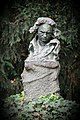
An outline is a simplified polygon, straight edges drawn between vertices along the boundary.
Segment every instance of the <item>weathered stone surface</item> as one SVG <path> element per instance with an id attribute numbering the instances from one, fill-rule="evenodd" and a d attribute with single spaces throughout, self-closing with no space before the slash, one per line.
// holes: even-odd
<path id="1" fill-rule="evenodd" d="M 40 17 L 34 25 L 35 26 L 31 27 L 30 32 L 34 32 L 36 30 L 39 32 L 35 34 L 35 36 L 30 43 L 29 47 L 29 51 L 30 53 L 28 57 L 27 57 L 25 61 L 24 68 L 23 72 L 21 76 L 22 76 L 23 83 L 25 95 L 25 101 L 29 101 L 31 99 L 35 99 L 42 95 L 46 95 L 50 93 L 59 93 L 60 90 L 59 85 L 58 77 L 60 69 L 59 58 L 58 54 L 60 50 L 60 43 L 58 39 L 59 35 L 60 35 L 60 31 L 56 28 L 54 26 L 54 30 L 53 32 L 52 26 L 56 24 L 52 19 L 44 17 Z"/>
<path id="2" fill-rule="evenodd" d="M 34 99 L 42 95 L 46 95 L 50 93 L 55 93 L 60 91 L 58 79 L 58 77 L 57 77 L 59 73 L 59 63 L 57 66 L 54 62 L 52 67 L 52 63 L 51 61 L 45 62 L 47 61 L 42 62 L 41 65 L 37 63 L 37 64 L 36 66 L 36 61 L 32 62 L 31 61 L 31 65 L 26 71 L 26 68 L 24 69 L 23 74 L 23 82 L 25 94 L 26 98 L 25 96 L 25 100 L 29 101 L 30 99 Z M 30 66 L 30 62 L 27 61 L 27 65 L 29 64 Z"/>

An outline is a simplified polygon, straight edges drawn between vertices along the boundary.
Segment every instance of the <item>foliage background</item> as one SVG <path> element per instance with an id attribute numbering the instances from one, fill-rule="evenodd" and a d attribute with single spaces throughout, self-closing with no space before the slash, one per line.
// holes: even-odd
<path id="1" fill-rule="evenodd" d="M 47 16 L 52 18 L 57 24 L 62 33 L 61 38 L 61 44 L 60 59 L 61 69 L 59 78 L 61 91 L 61 95 L 66 99 L 69 99 L 74 100 L 79 103 L 80 101 L 80 96 L 79 98 L 80 92 L 80 45 L 80 41 L 79 43 L 80 37 L 79 33 L 80 29 L 80 25 L 79 21 L 80 19 L 80 15 L 79 11 L 80 9 L 77 1 L 68 0 L 62 1 L 64 0 L 29 0 L 16 0 L 10 1 L 12 0 L 7 0 L 5 3 L 0 5 L 4 7 L 1 9 L 0 18 L 0 69 L 0 94 L 2 98 L 4 98 L 12 94 L 20 93 L 23 89 L 21 77 L 21 74 L 23 70 L 24 65 L 24 61 L 28 54 L 28 46 L 33 36 L 33 35 L 28 32 L 29 29 L 34 23 L 39 16 Z"/>

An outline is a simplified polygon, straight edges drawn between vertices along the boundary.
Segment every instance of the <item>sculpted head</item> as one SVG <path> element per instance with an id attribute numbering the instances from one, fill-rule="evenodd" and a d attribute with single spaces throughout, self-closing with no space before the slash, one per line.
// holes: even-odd
<path id="1" fill-rule="evenodd" d="M 45 44 L 49 42 L 52 36 L 52 28 L 49 24 L 45 23 L 45 24 L 40 25 L 38 29 L 38 38 L 39 42 Z"/>
<path id="2" fill-rule="evenodd" d="M 35 23 L 34 22 L 34 26 L 29 29 L 30 34 L 31 33 L 35 32 L 38 37 L 38 39 L 41 44 L 45 44 L 49 42 L 50 40 L 50 38 L 51 40 L 53 35 L 55 39 L 55 37 L 60 35 L 60 31 L 57 29 L 56 28 L 57 24 L 50 18 L 46 17 L 39 17 Z M 54 31 L 53 29 L 54 27 Z"/>

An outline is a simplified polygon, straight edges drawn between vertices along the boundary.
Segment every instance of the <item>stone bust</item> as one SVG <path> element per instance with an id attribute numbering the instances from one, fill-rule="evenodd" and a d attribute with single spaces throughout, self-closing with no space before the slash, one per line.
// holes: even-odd
<path id="1" fill-rule="evenodd" d="M 56 38 L 60 38 L 59 37 L 61 33 L 60 30 L 59 30 L 53 26 L 56 26 L 56 24 L 52 19 L 45 17 L 42 17 L 38 18 L 38 19 L 36 23 L 35 23 L 33 27 L 31 27 L 29 31 L 31 32 L 35 32 L 36 30 L 35 36 L 31 42 L 30 41 L 29 50 L 30 53 L 28 58 L 26 59 L 28 60 L 32 60 L 30 59 L 35 60 L 43 60 L 41 61 L 46 60 L 50 60 L 48 61 L 52 60 L 52 61 L 56 59 L 57 61 L 58 59 L 58 55 L 60 48 L 60 43 L 58 39 Z"/>
<path id="2" fill-rule="evenodd" d="M 23 72 L 21 76 L 22 76 L 24 89 L 25 93 L 25 96 L 27 95 L 27 98 L 25 97 L 25 100 L 29 100 L 30 98 L 35 99 L 40 96 L 42 95 L 46 95 L 50 93 L 59 93 L 60 91 L 58 77 L 60 69 L 59 59 L 59 55 L 58 54 L 60 50 L 60 41 L 58 40 L 60 36 L 61 32 L 57 27 L 56 23 L 50 18 L 46 17 L 41 17 L 37 19 L 37 20 L 34 24 L 34 26 L 29 29 L 30 33 L 35 33 L 35 35 L 31 42 L 30 41 L 29 50 L 29 54 L 25 61 L 24 68 Z"/>

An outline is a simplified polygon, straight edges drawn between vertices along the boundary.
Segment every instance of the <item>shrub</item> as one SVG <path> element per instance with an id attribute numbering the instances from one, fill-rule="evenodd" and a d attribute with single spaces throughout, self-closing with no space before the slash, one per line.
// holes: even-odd
<path id="1" fill-rule="evenodd" d="M 12 95 L 5 100 L 4 109 L 5 112 L 3 112 L 7 114 L 6 115 L 4 119 L 5 120 L 6 120 L 6 118 L 10 120 L 76 120 L 77 115 L 79 115 L 79 104 L 78 104 L 74 101 L 65 100 L 62 96 L 57 96 L 53 94 L 48 95 L 46 96 L 42 96 L 39 98 L 35 100 L 33 100 L 26 104 L 23 101 L 24 95 L 22 91 L 22 94 L 20 94 Z"/>

